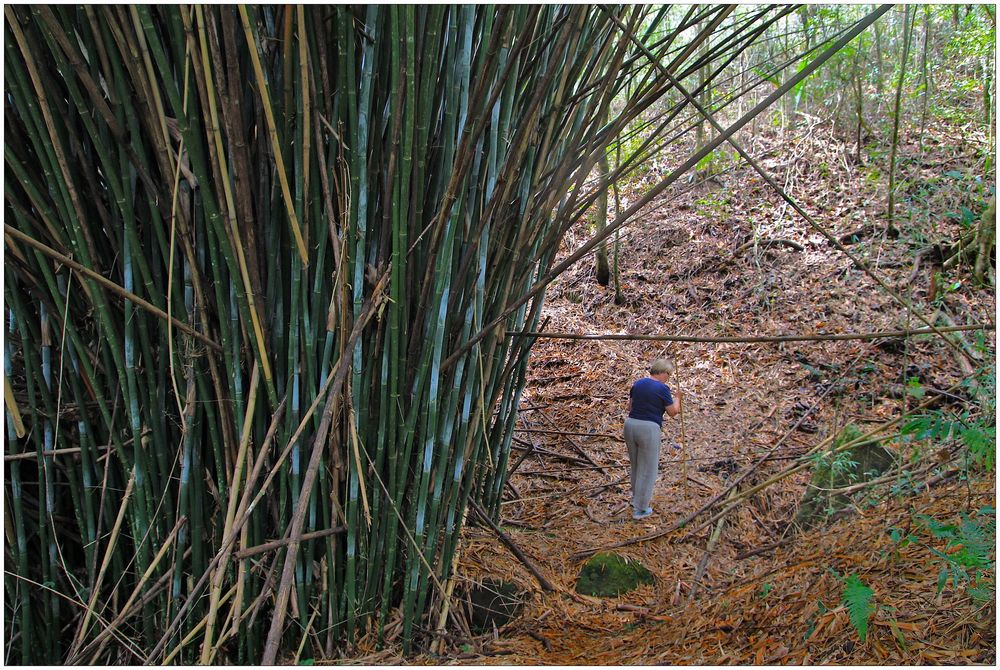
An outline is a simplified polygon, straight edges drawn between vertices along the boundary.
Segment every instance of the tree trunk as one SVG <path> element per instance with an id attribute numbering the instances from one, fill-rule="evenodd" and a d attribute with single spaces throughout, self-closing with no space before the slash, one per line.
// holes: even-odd
<path id="1" fill-rule="evenodd" d="M 887 211 L 889 228 L 893 227 L 894 219 L 896 179 L 896 163 L 901 112 L 901 94 L 906 72 L 909 50 L 911 27 L 909 18 L 910 16 L 908 7 L 904 5 L 903 38 L 903 52 L 897 82 L 894 106 L 893 121 L 893 130 L 890 155 L 888 206 Z"/>
<path id="2" fill-rule="evenodd" d="M 605 287 L 610 284 L 610 273 L 607 244 L 603 239 L 597 248 L 596 257 L 596 272 L 598 284 Z M 601 191 L 597 201 L 597 211 L 595 219 L 596 234 L 600 234 L 607 225 L 608 203 L 608 191 L 606 185 Z M 598 164 L 598 179 L 602 182 L 606 181 L 610 172 L 606 151 L 601 154 Z"/>
<path id="3" fill-rule="evenodd" d="M 615 236 L 613 256 L 613 275 L 615 296 L 614 301 L 616 305 L 623 305 L 625 301 L 621 288 L 620 275 L 620 229 L 615 231 Z M 615 209 L 614 212 L 616 218 L 621 210 L 621 202 L 619 189 L 617 180 L 612 183 Z M 616 171 L 621 164 L 621 140 L 620 135 L 616 140 L 615 165 Z"/>
<path id="4" fill-rule="evenodd" d="M 884 69 L 884 63 L 881 44 L 881 37 L 880 22 L 876 21 L 873 27 L 875 40 L 876 62 L 877 66 L 875 76 L 875 83 L 877 92 L 881 95 L 884 90 L 882 76 Z"/>
<path id="5" fill-rule="evenodd" d="M 856 106 L 856 141 L 857 163 L 862 165 L 862 142 L 863 120 L 863 92 L 859 67 L 860 53 L 860 47 L 856 52 L 853 67 L 853 82 L 855 90 Z"/>

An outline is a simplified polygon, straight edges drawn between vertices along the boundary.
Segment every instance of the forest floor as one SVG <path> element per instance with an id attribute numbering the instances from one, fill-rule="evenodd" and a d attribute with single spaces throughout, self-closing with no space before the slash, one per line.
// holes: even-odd
<path id="1" fill-rule="evenodd" d="M 780 472 L 805 452 L 851 423 L 865 430 L 898 417 L 926 396 L 906 383 L 916 377 L 922 389 L 949 389 L 969 370 L 941 339 L 923 336 L 908 339 L 739 344 L 539 339 L 533 348 L 511 460 L 517 464 L 501 511 L 502 529 L 556 589 L 547 592 L 489 528 L 467 524 L 458 571 L 459 587 L 491 578 L 516 583 L 524 605 L 517 620 L 476 638 L 451 633 L 441 655 L 423 655 L 417 662 L 495 664 L 995 664 L 995 591 L 983 602 L 967 581 L 950 579 L 939 589 L 939 575 L 955 545 L 926 518 L 945 524 L 978 523 L 995 503 L 995 479 L 992 470 L 965 479 L 948 450 L 919 443 L 905 447 L 933 449 L 893 482 L 865 491 L 866 497 L 813 531 L 792 523 L 809 479 L 808 468 L 760 491 L 715 525 L 704 513 L 686 527 L 643 542 L 705 505 L 780 441 L 780 446 L 735 488 L 743 491 Z M 922 325 L 778 198 L 755 173 L 742 165 L 706 181 L 678 183 L 621 232 L 621 305 L 615 305 L 613 289 L 597 286 L 592 260 L 579 262 L 547 291 L 543 319 L 546 332 L 697 335 L 703 337 L 864 332 L 916 328 Z M 984 138 L 964 138 L 960 129 L 937 128 L 925 135 L 923 159 L 915 141 L 905 140 L 900 154 L 904 189 L 895 233 L 885 227 L 884 158 L 858 163 L 851 147 L 833 137 L 829 126 L 813 124 L 783 136 L 770 129 L 755 132 L 751 152 L 818 222 L 839 238 L 858 233 L 847 245 L 935 323 L 994 323 L 995 291 L 975 283 L 966 267 L 931 278 L 942 269 L 927 262 L 914 270 L 915 253 L 933 244 L 952 244 L 970 222 L 962 206 L 979 216 L 983 205 L 975 153 Z M 675 359 L 678 369 L 669 385 L 683 392 L 684 422 L 666 419 L 653 517 L 632 521 L 625 447 L 620 435 L 628 387 L 657 356 Z M 583 551 L 631 541 L 615 551 L 648 567 L 657 581 L 616 598 L 593 598 L 574 592 Z M 841 599 L 848 574 L 855 574 L 873 590 L 874 612 L 862 642 Z M 660 177 L 655 166 L 621 195 L 633 200 Z M 566 237 L 562 253 L 569 254 L 590 236 L 583 226 Z M 984 366 L 995 361 L 995 332 L 984 333 Z M 774 238 L 792 241 L 802 249 L 753 243 Z M 395 662 L 378 653 L 362 662 Z M 902 443 L 890 439 L 884 446 L 898 452 Z M 962 342 L 975 343 L 976 333 L 963 333 Z"/>

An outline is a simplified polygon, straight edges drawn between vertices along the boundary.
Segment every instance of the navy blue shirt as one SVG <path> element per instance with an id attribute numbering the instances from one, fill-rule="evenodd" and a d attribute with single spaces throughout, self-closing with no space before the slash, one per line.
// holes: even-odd
<path id="1" fill-rule="evenodd" d="M 667 407 L 673 404 L 673 399 L 668 387 L 660 381 L 648 377 L 635 381 L 630 390 L 631 408 L 629 417 L 635 419 L 654 422 L 661 426 L 664 412 Z"/>

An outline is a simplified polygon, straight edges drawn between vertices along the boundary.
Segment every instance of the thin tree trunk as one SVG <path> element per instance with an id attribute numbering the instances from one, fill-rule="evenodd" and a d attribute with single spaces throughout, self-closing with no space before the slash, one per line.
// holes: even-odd
<path id="1" fill-rule="evenodd" d="M 920 129 L 918 138 L 920 154 L 923 155 L 923 142 L 928 110 L 928 106 L 930 91 L 930 86 L 929 75 L 927 65 L 928 47 L 930 36 L 931 21 L 929 4 L 924 6 L 924 41 L 921 62 L 921 73 L 923 90 Z"/>
<path id="2" fill-rule="evenodd" d="M 875 81 L 876 89 L 880 96 L 884 91 L 882 76 L 884 69 L 884 64 L 881 41 L 881 36 L 880 23 L 876 22 L 873 27 L 875 40 L 876 62 L 877 67 L 875 75 Z"/>
<path id="3" fill-rule="evenodd" d="M 893 123 L 893 131 L 891 143 L 889 172 L 888 215 L 888 228 L 892 227 L 894 222 L 896 178 L 896 163 L 901 112 L 901 96 L 909 54 L 910 34 L 911 30 L 909 8 L 904 5 L 903 40 L 903 52 L 897 82 L 894 106 Z"/>
<path id="4" fill-rule="evenodd" d="M 855 90 L 856 104 L 856 143 L 857 161 L 859 165 L 862 163 L 862 142 L 863 120 L 863 92 L 859 67 L 860 55 L 860 47 L 855 53 L 855 57 L 853 67 L 853 82 Z"/>
<path id="5" fill-rule="evenodd" d="M 610 273 L 607 244 L 606 240 L 602 240 L 596 250 L 596 272 L 598 284 L 604 287 L 608 286 L 610 282 Z M 601 233 L 607 225 L 608 203 L 608 191 L 606 187 L 601 190 L 597 200 L 596 229 L 597 234 Z M 606 181 L 610 172 L 608 160 L 606 151 L 602 151 L 598 163 L 598 179 L 602 182 Z"/>
<path id="6" fill-rule="evenodd" d="M 991 255 L 995 246 L 996 226 L 996 200 L 995 195 L 990 201 L 980 220 L 977 236 L 977 249 L 974 267 L 974 276 L 981 282 L 985 282 L 987 278 L 987 273 L 991 268 Z"/>
<path id="7" fill-rule="evenodd" d="M 613 276 L 615 295 L 614 301 L 616 305 L 621 305 L 625 302 L 623 294 L 621 290 L 620 275 L 620 229 L 615 231 L 615 237 L 613 251 Z M 611 183 L 614 195 L 615 215 L 616 219 L 621 209 L 621 202 L 617 179 Z M 621 164 L 621 139 L 620 134 L 616 139 L 615 164 L 616 172 Z"/>

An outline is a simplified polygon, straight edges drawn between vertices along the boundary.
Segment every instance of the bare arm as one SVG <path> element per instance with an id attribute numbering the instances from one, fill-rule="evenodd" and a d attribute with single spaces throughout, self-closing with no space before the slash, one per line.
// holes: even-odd
<path id="1" fill-rule="evenodd" d="M 677 416 L 680 412 L 680 397 L 681 397 L 679 392 L 675 392 L 672 404 L 665 408 L 666 413 L 672 418 Z"/>

